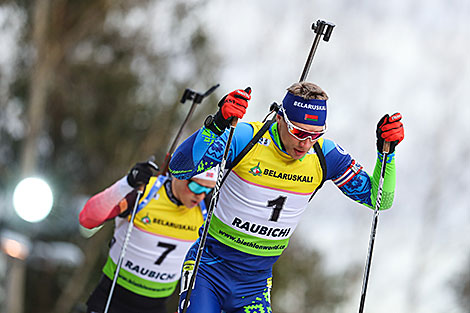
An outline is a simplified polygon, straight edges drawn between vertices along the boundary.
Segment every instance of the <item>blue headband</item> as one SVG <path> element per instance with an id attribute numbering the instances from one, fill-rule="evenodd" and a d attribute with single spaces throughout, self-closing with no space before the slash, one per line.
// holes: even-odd
<path id="1" fill-rule="evenodd" d="M 306 124 L 321 126 L 325 125 L 326 122 L 327 112 L 326 100 L 313 99 L 307 100 L 299 96 L 296 96 L 289 92 L 288 92 L 282 102 L 282 105 L 290 121 Z"/>

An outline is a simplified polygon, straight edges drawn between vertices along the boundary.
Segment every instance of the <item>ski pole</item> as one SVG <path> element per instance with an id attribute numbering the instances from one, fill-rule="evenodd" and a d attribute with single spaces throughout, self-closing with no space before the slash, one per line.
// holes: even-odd
<path id="1" fill-rule="evenodd" d="M 385 141 L 383 147 L 383 157 L 380 176 L 376 202 L 374 212 L 373 221 L 372 221 L 370 237 L 368 251 L 368 255 L 366 261 L 363 279 L 362 286 L 361 296 L 360 301 L 359 313 L 363 313 L 366 294 L 367 287 L 369 278 L 372 256 L 376 233 L 377 226 L 378 222 L 379 210 L 381 204 L 382 196 L 382 192 L 385 173 L 387 156 L 390 150 L 390 142 Z"/>
<path id="2" fill-rule="evenodd" d="M 309 72 L 315 53 L 322 35 L 324 41 L 328 42 L 331 36 L 335 24 L 321 20 L 317 20 L 317 22 L 312 24 L 312 29 L 316 34 L 310 51 L 300 78 L 299 82 L 305 81 Z"/>
<path id="3" fill-rule="evenodd" d="M 184 92 L 180 101 L 181 103 L 185 103 L 186 100 L 193 100 L 191 107 L 189 111 L 177 133 L 168 152 L 165 157 L 162 168 L 162 174 L 167 174 L 168 170 L 169 163 L 171 156 L 175 149 L 179 139 L 185 127 L 192 115 L 197 105 L 197 104 L 201 103 L 204 98 L 211 94 L 214 90 L 220 86 L 220 84 L 216 84 L 206 91 L 204 94 L 198 93 L 188 88 Z"/>
<path id="4" fill-rule="evenodd" d="M 137 195 L 134 206 L 132 212 L 131 219 L 130 219 L 126 234 L 125 239 L 121 248 L 120 256 L 119 256 L 113 280 L 107 300 L 105 308 L 104 313 L 107 313 L 110 306 L 111 301 L 113 293 L 119 274 L 120 269 L 125 255 L 128 243 L 133 227 L 134 223 L 133 223 L 136 213 L 140 198 L 143 193 L 143 185 L 137 189 Z"/>
<path id="5" fill-rule="evenodd" d="M 118 260 L 117 265 L 110 290 L 107 300 L 104 313 L 107 313 L 109 308 L 114 290 L 119 274 L 125 254 L 132 230 L 134 225 L 134 221 L 138 206 L 139 206 L 139 202 L 144 190 L 144 186 L 143 185 L 136 187 L 137 194 L 135 202 L 132 211 L 131 216 L 124 240 Z M 159 167 L 154 162 L 154 157 L 152 156 L 147 162 L 155 171 L 159 171 Z"/>
<path id="6" fill-rule="evenodd" d="M 316 51 L 320 40 L 322 35 L 324 41 L 328 42 L 331 36 L 335 24 L 321 20 L 316 20 L 318 21 L 313 23 L 311 27 L 316 35 L 313 42 L 308 56 L 301 75 L 299 82 L 303 82 L 307 77 Z M 278 113 L 280 106 L 275 102 L 270 105 L 270 112 L 274 111 Z"/>
<path id="7" fill-rule="evenodd" d="M 216 184 L 214 188 L 209 207 L 207 211 L 207 216 L 204 224 L 203 231 L 201 235 L 198 249 L 193 269 L 193 272 L 188 286 L 186 298 L 185 297 L 182 313 L 186 313 L 190 298 L 192 290 L 194 286 L 197 273 L 201 259 L 208 233 L 210 223 L 213 213 L 216 204 L 219 196 L 219 193 L 224 174 L 224 171 L 233 136 L 238 120 L 235 116 L 232 121 L 230 126 L 230 130 L 224 151 L 224 153 L 221 161 L 217 179 Z M 247 91 L 249 87 L 244 90 Z"/>

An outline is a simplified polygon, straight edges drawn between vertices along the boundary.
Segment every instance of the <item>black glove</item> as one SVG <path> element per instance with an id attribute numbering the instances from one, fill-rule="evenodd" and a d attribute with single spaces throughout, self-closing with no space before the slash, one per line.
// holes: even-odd
<path id="1" fill-rule="evenodd" d="M 248 100 L 252 99 L 251 98 L 251 89 L 252 88 L 248 87 L 244 90 L 239 89 L 232 92 L 225 96 L 220 100 L 218 105 L 219 109 L 214 116 L 210 115 L 207 117 L 204 123 L 205 127 L 213 131 L 215 134 L 220 136 L 225 130 L 225 129 L 229 127 L 233 117 L 242 118 L 246 112 L 246 109 L 248 105 Z"/>
<path id="2" fill-rule="evenodd" d="M 134 188 L 147 185 L 150 179 L 150 177 L 154 176 L 154 171 L 158 171 L 158 166 L 151 161 L 136 163 L 133 167 L 129 172 L 127 176 L 127 181 L 130 186 Z"/>
<path id="3" fill-rule="evenodd" d="M 378 151 L 382 153 L 383 149 L 384 141 L 390 142 L 390 149 L 389 153 L 393 153 L 395 151 L 395 147 L 404 139 L 404 132 L 403 125 L 401 121 L 402 117 L 400 113 L 396 113 L 391 116 L 387 114 L 383 116 L 377 125 L 376 133 L 377 137 L 377 147 Z"/>

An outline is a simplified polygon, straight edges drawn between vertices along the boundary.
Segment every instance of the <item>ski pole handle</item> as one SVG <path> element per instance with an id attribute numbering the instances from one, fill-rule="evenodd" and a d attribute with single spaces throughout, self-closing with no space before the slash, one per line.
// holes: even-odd
<path id="1" fill-rule="evenodd" d="M 316 51 L 322 35 L 323 35 L 323 40 L 327 42 L 330 38 L 335 24 L 321 20 L 316 21 L 318 22 L 312 24 L 312 29 L 316 34 L 311 48 L 302 72 L 299 82 L 302 82 L 306 80 Z"/>
<path id="2" fill-rule="evenodd" d="M 388 153 L 390 152 L 390 142 L 388 141 L 384 141 L 383 149 L 383 153 L 389 154 Z"/>
<path id="3" fill-rule="evenodd" d="M 188 89 L 185 90 L 181 99 L 180 102 L 183 103 L 188 99 L 193 101 L 189 111 L 178 131 L 172 143 L 168 152 L 167 153 L 163 162 L 162 170 L 161 174 L 166 175 L 168 171 L 169 162 L 172 154 L 175 150 L 179 140 L 187 124 L 196 108 L 197 104 L 201 103 L 204 98 L 211 94 L 214 90 L 220 86 L 220 83 L 213 86 L 203 94 L 198 93 L 192 90 Z"/>
<path id="4" fill-rule="evenodd" d="M 233 117 L 232 121 L 231 122 L 230 126 L 235 128 L 236 127 L 238 122 L 238 118 L 237 117 Z"/>

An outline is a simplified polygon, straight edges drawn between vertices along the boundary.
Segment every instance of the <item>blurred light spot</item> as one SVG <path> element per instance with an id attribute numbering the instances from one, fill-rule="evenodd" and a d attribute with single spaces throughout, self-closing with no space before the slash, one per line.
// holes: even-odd
<path id="1" fill-rule="evenodd" d="M 6 238 L 2 238 L 1 245 L 3 252 L 11 257 L 23 260 L 28 256 L 28 248 L 23 244 L 13 239 Z"/>
<path id="2" fill-rule="evenodd" d="M 76 136 L 77 132 L 77 125 L 74 119 L 69 118 L 64 120 L 61 126 L 61 131 L 64 138 L 70 139 Z"/>
<path id="3" fill-rule="evenodd" d="M 93 52 L 93 46 L 91 42 L 87 41 L 80 43 L 76 48 L 74 52 L 74 55 L 77 60 L 82 62 L 87 60 L 90 59 L 91 56 Z"/>
<path id="4" fill-rule="evenodd" d="M 95 59 L 97 63 L 102 64 L 108 64 L 113 60 L 114 56 L 113 51 L 110 47 L 106 46 L 101 46 L 95 53 Z"/>
<path id="5" fill-rule="evenodd" d="M 31 223 L 40 221 L 47 217 L 51 210 L 53 203 L 53 196 L 52 191 L 48 184 L 43 180 L 39 178 L 29 177 L 21 181 L 15 188 L 13 196 L 13 203 L 15 211 L 22 219 Z"/>
<path id="6" fill-rule="evenodd" d="M 52 155 L 54 149 L 54 145 L 50 137 L 48 136 L 42 136 L 38 138 L 38 142 L 37 145 L 38 151 L 41 156 L 47 157 Z"/>
<path id="7" fill-rule="evenodd" d="M 46 263 L 51 266 L 61 266 L 76 267 L 81 265 L 84 261 L 85 257 L 81 249 L 77 246 L 69 242 L 59 242 L 61 241 L 52 242 L 36 241 L 28 260 L 32 264 L 38 265 Z"/>

